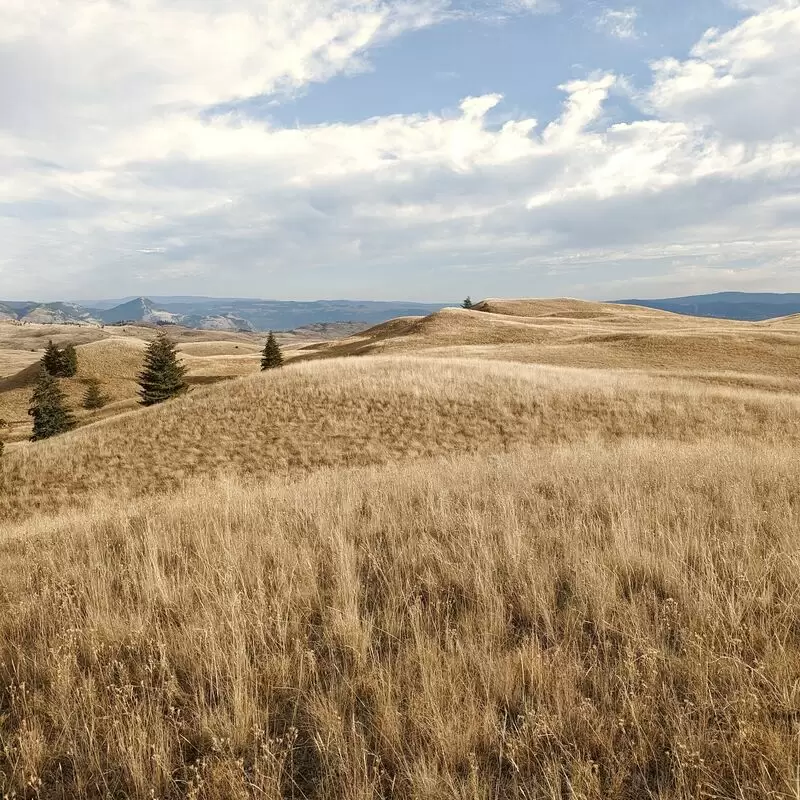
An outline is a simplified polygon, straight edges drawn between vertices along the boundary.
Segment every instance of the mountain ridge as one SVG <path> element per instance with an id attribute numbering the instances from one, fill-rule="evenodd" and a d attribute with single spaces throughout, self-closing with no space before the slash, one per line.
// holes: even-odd
<path id="1" fill-rule="evenodd" d="M 83 306 L 76 303 L 41 303 L 21 301 L 0 301 L 0 319 L 23 322 L 97 325 L 131 323 L 165 324 L 172 323 L 196 329 L 239 331 L 291 330 L 316 325 L 347 323 L 366 325 L 377 324 L 399 316 L 427 315 L 448 305 L 443 303 L 416 303 L 412 302 L 328 300 L 306 302 L 225 298 L 189 298 L 182 295 L 166 303 L 163 299 L 140 296 L 110 307 L 102 300 L 98 306 Z"/>
<path id="2" fill-rule="evenodd" d="M 376 325 L 396 318 L 428 315 L 455 303 L 423 303 L 408 301 L 378 301 L 332 300 L 300 301 L 197 297 L 181 295 L 125 298 L 121 301 L 101 300 L 86 306 L 73 302 L 0 301 L 0 319 L 43 324 L 83 324 L 96 325 L 130 323 L 164 324 L 173 323 L 196 329 L 239 331 L 293 330 L 314 325 L 346 323 Z M 800 313 L 800 293 L 717 292 L 709 294 L 666 298 L 609 300 L 611 304 L 636 306 L 690 316 L 755 322 L 781 318 Z"/>
<path id="3" fill-rule="evenodd" d="M 760 293 L 727 291 L 708 294 L 667 298 L 611 300 L 609 303 L 634 305 L 691 316 L 750 321 L 763 321 L 800 313 L 800 293 Z"/>

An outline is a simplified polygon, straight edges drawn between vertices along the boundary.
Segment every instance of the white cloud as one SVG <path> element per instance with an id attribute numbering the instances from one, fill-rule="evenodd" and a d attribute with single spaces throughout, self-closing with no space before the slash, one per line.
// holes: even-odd
<path id="1" fill-rule="evenodd" d="M 597 27 L 601 30 L 618 39 L 625 40 L 632 40 L 638 38 L 636 23 L 639 15 L 638 10 L 634 7 L 630 7 L 623 9 L 605 9 L 601 15 L 596 20 Z"/>
<path id="2" fill-rule="evenodd" d="M 750 17 L 730 31 L 710 30 L 695 47 L 688 60 L 664 59 L 654 65 L 656 80 L 647 97 L 651 109 L 660 116 L 705 125 L 726 136 L 743 141 L 759 141 L 770 138 L 782 138 L 796 141 L 800 124 L 800 58 L 797 51 L 800 40 L 800 2 L 773 3 L 763 11 Z"/>
<path id="3" fill-rule="evenodd" d="M 504 0 L 503 4 L 506 9 L 513 12 L 553 13 L 559 9 L 560 5 L 558 0 Z"/>
<path id="4" fill-rule="evenodd" d="M 65 134 L 84 139 L 89 148 L 121 126 L 153 121 L 181 110 L 189 111 L 256 95 L 296 90 L 340 72 L 361 69 L 365 50 L 403 32 L 432 23 L 443 8 L 436 0 L 169 0 L 4 0 L 0 8 L 0 128 L 50 143 L 56 138 L 63 144 Z"/>
<path id="5" fill-rule="evenodd" d="M 795 45 L 798 4 L 782 4 L 756 14 L 731 31 L 709 33 L 686 60 L 655 64 L 653 84 L 640 98 L 653 117 L 612 125 L 604 113 L 610 93 L 624 91 L 625 82 L 608 73 L 564 84 L 565 104 L 559 117 L 543 127 L 522 113 L 498 123 L 499 93 L 466 98 L 452 111 L 377 117 L 356 123 L 283 128 L 232 114 L 202 115 L 199 110 L 252 93 L 297 88 L 336 72 L 360 68 L 369 46 L 435 18 L 437 5 L 333 0 L 303 5 L 269 2 L 269 34 L 252 32 L 256 3 L 171 3 L 177 17 L 156 33 L 146 0 L 92 4 L 93 14 L 77 13 L 84 3 L 48 0 L 49 13 L 37 19 L 28 5 L 5 3 L 0 12 L 0 58 L 22 62 L 56 44 L 54 52 L 67 54 L 64 71 L 53 77 L 41 69 L 28 79 L 42 87 L 42 111 L 22 122 L 12 115 L 0 126 L 0 280 L 3 294 L 69 296 L 164 291 L 311 296 L 341 294 L 450 297 L 466 269 L 478 295 L 538 290 L 607 295 L 626 285 L 656 293 L 680 280 L 687 291 L 726 285 L 800 287 L 800 146 Z M 230 31 L 232 46 L 205 54 L 204 38 L 211 30 Z M 178 41 L 185 13 L 202 29 Z M 103 62 L 107 70 L 96 83 L 86 77 Z M 99 51 L 87 45 L 110 37 Z M 145 43 L 152 32 L 158 51 Z"/>

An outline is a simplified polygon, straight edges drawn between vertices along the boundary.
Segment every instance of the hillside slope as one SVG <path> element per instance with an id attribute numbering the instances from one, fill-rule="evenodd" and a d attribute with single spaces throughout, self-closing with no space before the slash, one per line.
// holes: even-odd
<path id="1" fill-rule="evenodd" d="M 680 440 L 729 435 L 752 436 L 767 441 L 800 442 L 800 400 L 794 395 L 718 388 L 633 375 L 455 359 L 363 358 L 293 365 L 277 373 L 258 374 L 222 385 L 206 387 L 163 406 L 124 414 L 43 443 L 17 445 L 0 464 L 0 519 L 88 503 L 97 490 L 112 491 L 121 497 L 172 489 L 195 477 L 221 474 L 259 477 L 297 473 L 322 467 L 362 465 L 461 452 L 498 452 L 517 444 L 648 436 Z"/>
<path id="2" fill-rule="evenodd" d="M 315 343 L 281 371 L 258 373 L 258 341 L 183 331 L 180 347 L 196 383 L 189 395 L 146 410 L 120 399 L 109 417 L 45 442 L 11 444 L 0 461 L 0 795 L 35 800 L 255 800 L 501 800 L 700 800 L 794 800 L 800 693 L 800 552 L 800 382 L 790 374 L 798 358 L 800 327 L 696 320 L 658 312 L 548 301 L 504 302 L 492 311 L 450 310 L 386 323 L 339 343 Z M 97 371 L 128 393 L 146 340 L 123 337 L 80 344 L 81 369 Z M 595 369 L 528 363 L 549 360 L 615 367 Z M 255 373 L 203 386 L 242 369 Z M 30 381 L 30 367 L 10 381 Z"/>
<path id="3" fill-rule="evenodd" d="M 779 384 L 794 391 L 800 379 L 800 326 L 698 319 L 649 309 L 583 301 L 549 300 L 486 300 L 472 310 L 449 308 L 423 318 L 413 317 L 396 320 L 339 341 L 320 343 L 299 349 L 298 360 L 369 354 L 410 354 L 431 357 L 461 357 L 568 366 L 633 370 L 686 376 L 713 372 L 722 382 L 744 380 L 752 385 Z"/>
<path id="4" fill-rule="evenodd" d="M 797 741 L 800 575 L 796 536 L 800 507 L 800 465 L 794 449 L 716 440 L 713 444 L 586 443 L 364 471 L 326 471 L 295 484 L 206 482 L 172 498 L 132 505 L 111 497 L 92 512 L 29 523 L 0 552 L 0 739 L 0 791 L 21 793 L 32 780 L 41 798 L 115 797 L 220 800 L 250 797 L 367 800 L 531 797 L 600 800 L 719 798 L 792 798 Z"/>

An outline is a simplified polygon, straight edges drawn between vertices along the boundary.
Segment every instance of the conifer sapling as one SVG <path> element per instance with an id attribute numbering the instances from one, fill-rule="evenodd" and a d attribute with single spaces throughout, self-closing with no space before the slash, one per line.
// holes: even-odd
<path id="1" fill-rule="evenodd" d="M 83 397 L 82 404 L 85 409 L 92 410 L 101 409 L 106 405 L 107 399 L 100 389 L 100 384 L 99 380 L 93 378 L 86 381 L 86 388 Z"/>

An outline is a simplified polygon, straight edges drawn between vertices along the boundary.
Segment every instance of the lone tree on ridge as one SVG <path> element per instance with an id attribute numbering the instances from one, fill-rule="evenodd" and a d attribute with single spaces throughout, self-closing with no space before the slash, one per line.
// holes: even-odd
<path id="1" fill-rule="evenodd" d="M 462 304 L 462 308 L 467 309 L 471 309 L 475 306 L 468 295 L 465 300 L 464 300 Z"/>
<path id="2" fill-rule="evenodd" d="M 264 348 L 262 352 L 261 369 L 263 371 L 282 367 L 284 362 L 281 350 L 272 331 L 270 331 Z"/>
<path id="3" fill-rule="evenodd" d="M 187 391 L 188 386 L 185 380 L 186 368 L 178 359 L 174 345 L 163 329 L 158 331 L 156 338 L 149 344 L 145 357 L 144 367 L 139 377 L 141 404 L 145 406 L 155 405 L 177 396 Z"/>

